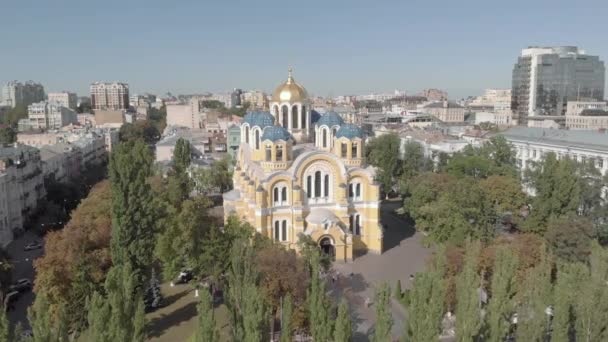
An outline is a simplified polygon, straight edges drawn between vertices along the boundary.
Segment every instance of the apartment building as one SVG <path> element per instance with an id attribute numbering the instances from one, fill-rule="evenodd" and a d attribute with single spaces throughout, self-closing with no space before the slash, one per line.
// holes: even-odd
<path id="1" fill-rule="evenodd" d="M 93 110 L 125 110 L 129 108 L 129 85 L 125 83 L 115 82 L 112 83 L 96 82 L 90 85 L 91 105 Z"/>
<path id="2" fill-rule="evenodd" d="M 64 91 L 61 92 L 48 93 L 47 97 L 48 101 L 73 110 L 76 110 L 78 105 L 78 98 L 76 93 Z"/>
<path id="3" fill-rule="evenodd" d="M 63 106 L 59 103 L 47 101 L 44 101 L 35 103 L 28 106 L 28 120 L 30 128 L 36 130 L 58 129 L 65 126 L 78 123 L 76 112 L 73 110 Z"/>

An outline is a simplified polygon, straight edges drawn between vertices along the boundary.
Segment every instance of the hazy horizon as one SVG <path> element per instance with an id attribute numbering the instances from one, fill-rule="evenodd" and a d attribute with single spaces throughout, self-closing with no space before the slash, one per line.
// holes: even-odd
<path id="1" fill-rule="evenodd" d="M 532 45 L 548 46 L 575 45 L 607 62 L 608 42 L 603 25 L 608 4 L 604 1 L 586 1 L 584 9 L 575 3 L 556 1 L 513 1 L 497 4 L 485 1 L 416 3 L 397 1 L 347 1 L 286 3 L 277 1 L 204 3 L 197 1 L 124 1 L 110 0 L 91 4 L 72 0 L 57 2 L 24 0 L 3 5 L 6 14 L 0 24 L 4 34 L 0 56 L 0 82 L 33 80 L 43 84 L 47 92 L 69 90 L 85 96 L 92 81 L 120 81 L 129 83 L 132 93 L 180 94 L 229 91 L 234 88 L 257 89 L 270 92 L 286 78 L 288 66 L 293 66 L 295 79 L 313 95 L 330 96 L 393 92 L 396 88 L 412 95 L 425 88 L 445 89 L 453 99 L 480 94 L 487 88 L 510 88 L 512 68 L 522 48 Z"/>

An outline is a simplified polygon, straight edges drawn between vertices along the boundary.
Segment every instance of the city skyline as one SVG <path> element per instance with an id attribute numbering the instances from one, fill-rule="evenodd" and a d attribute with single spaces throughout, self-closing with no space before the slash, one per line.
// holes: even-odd
<path id="1" fill-rule="evenodd" d="M 571 16 L 578 8 L 576 4 L 539 1 L 522 8 L 516 4 L 489 4 L 477 1 L 464 4 L 418 4 L 345 2 L 296 4 L 287 9 L 282 2 L 228 4 L 203 4 L 187 1 L 171 4 L 158 1 L 132 2 L 105 1 L 102 5 L 86 4 L 69 0 L 59 6 L 43 3 L 13 2 L 4 7 L 13 14 L 0 23 L 0 28 L 13 34 L 4 37 L 0 81 L 32 79 L 43 84 L 47 92 L 69 90 L 85 96 L 91 82 L 119 81 L 129 83 L 132 93 L 193 93 L 227 91 L 233 88 L 272 90 L 291 65 L 294 69 L 294 78 L 307 85 L 312 95 L 327 96 L 388 92 L 399 89 L 411 94 L 430 87 L 447 90 L 452 99 L 481 94 L 485 88 L 510 88 L 513 64 L 522 49 L 532 45 L 545 46 L 575 45 L 605 61 L 608 56 L 608 46 L 602 43 L 602 14 L 608 6 L 600 1 L 587 2 L 585 16 Z"/>

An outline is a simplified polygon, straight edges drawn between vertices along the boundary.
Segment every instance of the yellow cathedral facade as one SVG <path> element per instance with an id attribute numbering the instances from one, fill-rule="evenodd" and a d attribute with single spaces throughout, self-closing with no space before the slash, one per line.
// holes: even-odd
<path id="1" fill-rule="evenodd" d="M 224 208 L 225 218 L 234 215 L 249 223 L 260 233 L 290 248 L 296 249 L 301 234 L 310 236 L 325 253 L 340 261 L 351 261 L 354 257 L 368 252 L 381 254 L 383 246 L 383 230 L 379 221 L 380 208 L 379 185 L 374 181 L 375 171 L 373 167 L 366 165 L 364 158 L 364 137 L 362 129 L 356 125 L 345 123 L 338 114 L 331 112 L 326 113 L 317 118 L 312 118 L 311 102 L 304 87 L 295 82 L 290 70 L 287 81 L 277 87 L 270 102 L 270 112 L 248 112 L 241 125 L 241 141 L 233 176 L 233 190 L 224 194 Z"/>

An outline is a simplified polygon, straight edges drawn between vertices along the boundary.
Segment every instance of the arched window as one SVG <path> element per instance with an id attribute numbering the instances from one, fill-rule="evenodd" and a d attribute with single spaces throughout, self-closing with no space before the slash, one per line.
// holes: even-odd
<path id="1" fill-rule="evenodd" d="M 342 158 L 346 158 L 347 156 L 347 145 L 346 143 L 342 143 L 341 146 L 341 154 Z"/>
<path id="2" fill-rule="evenodd" d="M 352 158 L 357 158 L 358 148 L 358 144 L 355 142 L 353 142 L 352 145 Z"/>
<path id="3" fill-rule="evenodd" d="M 282 222 L 282 228 L 281 241 L 287 241 L 287 222 L 288 221 L 284 220 Z"/>
<path id="4" fill-rule="evenodd" d="M 349 184 L 349 198 L 353 198 L 354 197 L 353 184 L 351 184 L 353 183 Z"/>
<path id="5" fill-rule="evenodd" d="M 306 115 L 305 108 L 303 105 L 301 113 L 301 117 L 300 128 L 305 128 L 306 124 Z"/>
<path id="6" fill-rule="evenodd" d="M 283 146 L 281 145 L 277 145 L 276 148 L 276 161 L 283 161 Z"/>
<path id="7" fill-rule="evenodd" d="M 275 187 L 273 193 L 273 203 L 276 204 L 279 202 L 279 188 L 277 187 Z"/>
<path id="8" fill-rule="evenodd" d="M 279 241 L 280 237 L 280 221 L 275 221 L 274 238 L 274 240 Z"/>
<path id="9" fill-rule="evenodd" d="M 249 143 L 249 126 L 245 126 L 245 142 L 248 143 Z"/>
<path id="10" fill-rule="evenodd" d="M 327 147 L 327 131 L 324 127 L 322 130 L 322 147 Z"/>
<path id="11" fill-rule="evenodd" d="M 267 145 L 265 148 L 265 157 L 266 161 L 271 161 L 271 145 Z"/>
<path id="12" fill-rule="evenodd" d="M 329 176 L 327 173 L 324 177 L 324 197 L 329 197 Z"/>
<path id="13" fill-rule="evenodd" d="M 321 173 L 320 171 L 316 171 L 315 174 L 315 188 L 314 197 L 320 197 L 321 195 L 321 184 L 322 180 L 321 177 Z"/>
<path id="14" fill-rule="evenodd" d="M 355 197 L 360 199 L 361 197 L 361 185 L 362 184 L 358 183 L 356 185 Z"/>
<path id="15" fill-rule="evenodd" d="M 298 108 L 295 104 L 292 108 L 292 122 L 293 128 L 299 128 L 297 127 L 299 123 L 298 116 Z"/>
<path id="16" fill-rule="evenodd" d="M 281 193 L 282 197 L 281 195 L 281 200 L 283 203 L 287 203 L 287 187 L 283 187 Z"/>
<path id="17" fill-rule="evenodd" d="M 255 130 L 255 148 L 257 149 L 261 148 L 259 147 L 260 141 L 260 135 L 259 130 Z"/>
<path id="18" fill-rule="evenodd" d="M 286 105 L 285 104 L 282 108 L 282 114 L 281 118 L 282 122 L 282 126 L 287 129 L 289 128 L 288 125 L 288 106 Z"/>
<path id="19" fill-rule="evenodd" d="M 310 175 L 308 176 L 307 177 L 307 197 L 310 198 L 312 197 L 312 176 Z"/>

